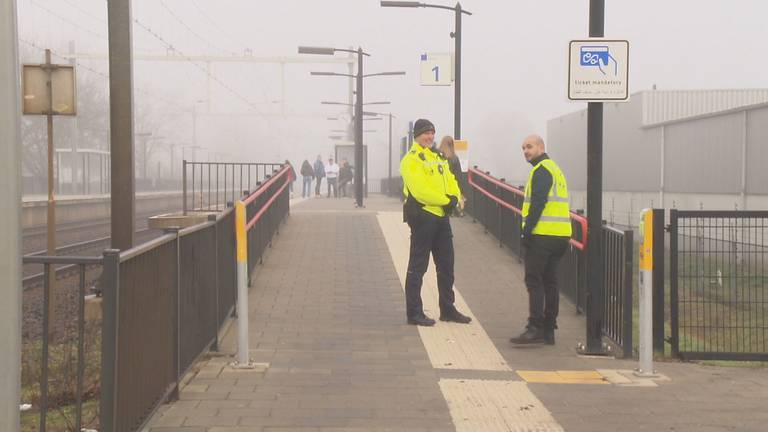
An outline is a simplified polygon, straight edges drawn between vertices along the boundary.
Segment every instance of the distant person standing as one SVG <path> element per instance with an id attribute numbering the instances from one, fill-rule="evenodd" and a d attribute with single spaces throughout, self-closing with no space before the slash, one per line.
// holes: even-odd
<path id="1" fill-rule="evenodd" d="M 333 191 L 333 196 L 334 198 L 338 197 L 337 188 L 337 183 L 340 170 L 339 165 L 335 164 L 333 158 L 329 158 L 328 164 L 325 168 L 327 178 L 328 186 L 328 192 L 327 197 L 330 198 L 331 196 L 331 188 Z"/>
<path id="2" fill-rule="evenodd" d="M 309 198 L 311 195 L 311 184 L 314 177 L 314 171 L 310 163 L 305 159 L 302 164 L 300 171 L 303 178 L 302 198 Z"/>
<path id="3" fill-rule="evenodd" d="M 353 172 L 347 160 L 343 158 L 341 165 L 339 176 L 339 183 L 340 195 L 347 198 L 347 185 L 352 181 L 353 177 Z"/>
<path id="4" fill-rule="evenodd" d="M 543 140 L 539 135 L 531 135 L 524 140 L 522 147 L 525 159 L 533 166 L 525 188 L 525 198 L 522 210 L 523 225 L 522 238 L 522 245 L 525 251 L 525 282 L 527 287 L 529 300 L 529 316 L 525 331 L 518 336 L 509 340 L 516 344 L 538 344 L 542 343 L 551 345 L 555 343 L 554 332 L 559 309 L 559 293 L 557 277 L 557 269 L 559 261 L 567 249 L 572 232 L 570 217 L 568 188 L 565 176 L 557 164 L 548 157 Z"/>
<path id="5" fill-rule="evenodd" d="M 318 155 L 313 167 L 316 181 L 315 190 L 315 195 L 318 196 L 320 195 L 320 191 L 322 180 L 325 176 L 325 169 L 320 155 Z"/>

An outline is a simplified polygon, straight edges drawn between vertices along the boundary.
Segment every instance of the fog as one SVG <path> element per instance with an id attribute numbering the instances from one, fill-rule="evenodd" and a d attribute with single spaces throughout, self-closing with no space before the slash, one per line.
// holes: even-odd
<path id="1" fill-rule="evenodd" d="M 419 54 L 453 52 L 453 12 L 439 9 L 381 8 L 378 0 L 285 0 L 278 2 L 235 0 L 133 0 L 135 54 L 171 55 L 174 60 L 134 61 L 136 132 L 149 136 L 149 166 L 161 176 L 170 176 L 168 146 L 183 147 L 187 159 L 270 162 L 288 159 L 296 165 L 319 154 L 326 158 L 334 153 L 333 130 L 345 129 L 349 120 L 347 107 L 319 104 L 323 101 L 348 102 L 349 80 L 341 77 L 310 76 L 311 71 L 349 72 L 345 64 L 210 62 L 185 61 L 183 56 L 238 56 L 299 58 L 327 60 L 327 56 L 298 55 L 297 46 L 360 47 L 372 55 L 364 60 L 364 73 L 405 71 L 407 75 L 365 78 L 364 101 L 388 101 L 392 104 L 366 107 L 366 111 L 393 112 L 393 149 L 396 155 L 410 119 L 427 118 L 435 122 L 438 137 L 453 134 L 453 87 L 420 86 Z M 461 5 L 474 14 L 463 19 L 462 138 L 469 140 L 471 163 L 516 182 L 525 178 L 527 170 L 518 147 L 524 137 L 534 132 L 546 136 L 546 120 L 586 106 L 566 99 L 568 40 L 587 37 L 589 0 L 512 1 L 466 0 Z M 765 18 L 768 8 L 763 1 L 704 2 L 692 0 L 606 1 L 605 37 L 630 40 L 630 92 L 656 88 L 663 89 L 745 88 L 766 87 Z M 18 0 L 21 62 L 38 64 L 43 58 L 42 48 L 50 48 L 57 54 L 78 53 L 105 54 L 107 50 L 106 0 Z M 77 61 L 78 82 L 79 102 L 97 105 L 80 112 L 108 112 L 108 62 L 80 57 Z M 106 125 L 94 114 L 77 119 L 57 118 L 57 130 L 76 134 L 75 146 L 108 149 Z M 374 179 L 386 176 L 388 136 L 387 120 L 366 122 L 364 140 L 369 149 L 369 177 Z M 43 128 L 44 123 L 27 117 L 27 129 Z M 97 130 L 87 140 L 74 129 Z M 62 138 L 56 138 L 58 147 L 71 145 Z M 25 142 L 25 153 L 34 146 Z M 67 61 L 54 55 L 55 63 Z"/>

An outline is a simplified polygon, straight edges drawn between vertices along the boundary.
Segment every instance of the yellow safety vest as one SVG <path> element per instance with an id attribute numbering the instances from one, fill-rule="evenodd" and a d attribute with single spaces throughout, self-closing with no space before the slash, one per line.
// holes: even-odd
<path id="1" fill-rule="evenodd" d="M 423 209 L 437 216 L 446 216 L 442 207 L 450 202 L 448 195 L 453 195 L 460 199 L 460 191 L 457 181 L 451 171 L 447 160 L 437 153 L 414 142 L 411 148 L 401 161 L 400 170 L 404 185 L 403 192 L 407 198 L 410 194 L 419 203 L 423 205 Z"/>
<path id="2" fill-rule="evenodd" d="M 568 237 L 572 236 L 572 227 L 570 219 L 569 202 L 569 198 L 567 184 L 565 177 L 558 165 L 550 159 L 544 159 L 531 170 L 525 189 L 525 198 L 522 210 L 523 222 L 523 228 L 525 225 L 525 221 L 529 213 L 531 198 L 531 184 L 533 176 L 536 170 L 542 168 L 549 171 L 553 180 L 542 215 L 532 232 L 532 234 L 553 236 Z"/>

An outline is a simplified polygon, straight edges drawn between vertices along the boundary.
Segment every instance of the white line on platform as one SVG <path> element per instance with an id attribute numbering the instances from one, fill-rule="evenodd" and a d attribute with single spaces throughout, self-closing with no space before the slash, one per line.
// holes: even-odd
<path id="1" fill-rule="evenodd" d="M 473 318 L 469 325 L 439 322 L 433 327 L 419 327 L 419 332 L 433 366 L 439 369 L 455 369 L 497 371 L 512 371 L 509 366 L 494 345 L 480 323 L 471 311 L 458 290 L 454 286 L 457 309 Z M 377 215 L 402 286 L 404 287 L 409 253 L 409 227 L 402 222 L 402 214 L 398 212 L 381 212 Z M 428 270 L 424 276 L 421 294 L 426 314 L 437 320 L 439 313 L 438 294 L 434 264 L 430 262 Z"/>

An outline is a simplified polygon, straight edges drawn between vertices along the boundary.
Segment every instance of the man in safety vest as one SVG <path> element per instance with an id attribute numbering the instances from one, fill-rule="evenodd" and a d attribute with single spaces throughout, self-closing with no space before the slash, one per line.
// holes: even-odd
<path id="1" fill-rule="evenodd" d="M 525 251 L 525 278 L 529 299 L 529 315 L 526 330 L 518 336 L 510 339 L 513 344 L 554 344 L 554 334 L 559 305 L 559 291 L 556 273 L 559 261 L 567 249 L 572 232 L 569 208 L 569 197 L 566 179 L 558 165 L 546 155 L 543 139 L 537 135 L 531 135 L 524 140 L 522 148 L 526 160 L 533 166 L 525 190 L 525 196 L 522 211 L 523 224 L 522 235 L 522 244 Z"/>
<path id="2" fill-rule="evenodd" d="M 460 191 L 456 179 L 451 171 L 448 163 L 433 146 L 435 131 L 434 125 L 429 120 L 419 119 L 414 124 L 414 142 L 411 148 L 401 161 L 400 171 L 404 182 L 403 192 L 406 197 L 404 208 L 404 222 L 408 223 L 411 231 L 410 253 L 405 286 L 407 322 L 414 325 L 429 326 L 435 325 L 435 321 L 424 314 L 420 291 L 431 253 L 435 261 L 439 296 L 440 320 L 468 324 L 472 319 L 457 311 L 454 305 L 454 251 L 449 216 L 460 200 Z"/>

